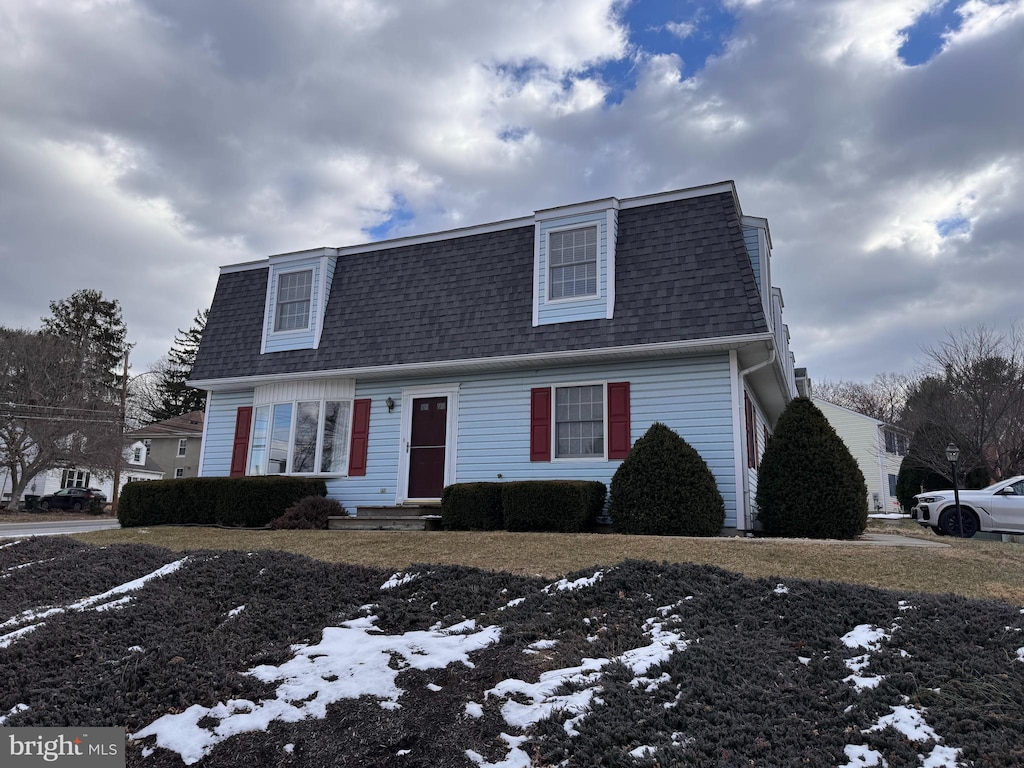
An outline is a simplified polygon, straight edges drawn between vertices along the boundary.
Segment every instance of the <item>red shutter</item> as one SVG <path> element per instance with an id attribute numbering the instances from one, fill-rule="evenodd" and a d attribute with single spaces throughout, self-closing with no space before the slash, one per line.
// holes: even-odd
<path id="1" fill-rule="evenodd" d="M 551 388 L 547 387 L 531 389 L 530 448 L 530 461 L 551 461 Z"/>
<path id="2" fill-rule="evenodd" d="M 230 470 L 230 477 L 245 476 L 246 470 L 247 458 L 253 407 L 246 406 L 237 408 L 236 422 Z"/>
<path id="3" fill-rule="evenodd" d="M 625 459 L 631 448 L 630 401 L 630 382 L 607 383 L 608 411 L 608 459 Z"/>
<path id="4" fill-rule="evenodd" d="M 756 413 L 749 397 L 745 392 L 744 396 L 745 404 L 745 423 L 747 458 L 748 468 L 757 468 L 756 426 Z"/>
<path id="5" fill-rule="evenodd" d="M 367 471 L 368 439 L 370 420 L 370 413 L 371 399 L 358 399 L 353 402 L 353 419 L 349 458 L 349 476 L 365 476 Z"/>

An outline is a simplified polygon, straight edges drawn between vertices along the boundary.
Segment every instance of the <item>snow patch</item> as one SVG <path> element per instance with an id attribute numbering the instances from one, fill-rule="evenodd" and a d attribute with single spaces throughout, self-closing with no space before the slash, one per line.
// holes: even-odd
<path id="1" fill-rule="evenodd" d="M 878 766 L 884 768 L 888 765 L 880 753 L 866 746 L 858 745 L 845 745 L 844 750 L 849 762 L 836 768 L 859 768 L 873 766 Z"/>
<path id="2" fill-rule="evenodd" d="M 6 722 L 8 718 L 21 712 L 29 710 L 29 706 L 23 703 L 18 703 L 4 715 L 0 717 L 0 725 L 2 725 Z"/>
<path id="3" fill-rule="evenodd" d="M 856 627 L 841 638 L 841 642 L 849 648 L 854 648 L 863 647 L 870 651 L 876 651 L 880 649 L 882 640 L 891 639 L 891 633 L 879 627 L 867 624 L 863 624 Z"/>
<path id="4" fill-rule="evenodd" d="M 475 628 L 475 622 L 467 622 L 437 631 L 412 631 L 399 635 L 385 635 L 375 626 L 376 616 L 351 619 L 338 627 L 325 627 L 318 645 L 292 645 L 295 656 L 279 666 L 260 665 L 245 672 L 264 682 L 278 682 L 277 698 L 259 701 L 231 700 L 208 707 L 193 705 L 180 713 L 165 715 L 130 736 L 134 740 L 154 736 L 158 746 L 178 753 L 185 765 L 192 765 L 207 756 L 217 744 L 235 735 L 266 729 L 272 721 L 295 722 L 309 718 L 323 719 L 330 704 L 340 700 L 371 696 L 379 699 L 383 709 L 399 709 L 398 700 L 403 692 L 395 683 L 401 669 L 413 668 L 421 670 L 442 669 L 456 662 L 472 667 L 468 654 L 498 642 L 501 628 L 492 626 L 467 634 L 460 630 Z M 206 727 L 198 725 L 203 719 L 218 721 Z"/>
<path id="5" fill-rule="evenodd" d="M 397 572 L 390 577 L 385 583 L 380 586 L 380 590 L 384 590 L 393 589 L 420 578 L 421 574 L 415 573 L 404 574 L 400 572 Z"/>
<path id="6" fill-rule="evenodd" d="M 483 768 L 531 768 L 532 762 L 528 754 L 521 748 L 521 744 L 526 741 L 526 737 L 516 737 L 502 732 L 500 736 L 509 746 L 509 750 L 505 759 L 495 763 L 488 762 L 478 753 L 469 749 L 465 750 L 466 755 L 475 763 Z"/>
<path id="7" fill-rule="evenodd" d="M 566 579 L 562 579 L 552 584 L 547 585 L 542 591 L 550 594 L 552 590 L 563 591 L 567 590 L 572 591 L 595 585 L 597 582 L 602 580 L 605 572 L 604 570 L 598 570 L 590 577 L 582 577 L 571 582 Z"/>

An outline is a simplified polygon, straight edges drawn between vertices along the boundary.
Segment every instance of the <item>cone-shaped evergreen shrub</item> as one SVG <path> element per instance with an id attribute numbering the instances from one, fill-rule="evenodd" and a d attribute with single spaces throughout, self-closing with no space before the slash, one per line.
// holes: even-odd
<path id="1" fill-rule="evenodd" d="M 929 469 L 915 464 L 915 456 L 911 453 L 904 457 L 901 463 L 896 486 L 897 498 L 901 507 L 908 513 L 913 505 L 913 496 L 924 491 L 945 489 L 951 485 L 950 481 Z"/>
<path id="2" fill-rule="evenodd" d="M 662 535 L 715 536 L 719 534 L 724 523 L 725 511 L 724 502 L 712 473 L 699 453 L 675 432 L 662 423 L 654 423 L 635 444 L 611 480 L 610 492 L 611 496 L 610 514 L 619 533 Z"/>
<path id="3" fill-rule="evenodd" d="M 808 398 L 795 398 L 780 417 L 762 458 L 756 496 L 758 518 L 767 533 L 798 537 L 852 539 L 864 532 L 867 524 L 867 491 L 864 478 L 854 458 L 820 410 Z"/>

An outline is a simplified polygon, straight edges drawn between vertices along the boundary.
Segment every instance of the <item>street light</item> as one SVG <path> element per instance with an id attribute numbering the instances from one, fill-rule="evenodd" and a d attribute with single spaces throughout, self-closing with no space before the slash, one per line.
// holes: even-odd
<path id="1" fill-rule="evenodd" d="M 960 452 L 957 446 L 952 442 L 947 445 L 945 452 L 947 459 L 951 465 L 953 480 L 954 497 L 956 509 L 958 530 L 956 535 L 963 537 L 964 535 L 962 513 L 960 505 L 957 472 L 957 464 Z"/>

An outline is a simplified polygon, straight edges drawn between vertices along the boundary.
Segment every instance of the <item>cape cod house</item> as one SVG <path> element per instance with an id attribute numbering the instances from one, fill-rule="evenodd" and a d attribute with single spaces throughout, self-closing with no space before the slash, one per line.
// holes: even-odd
<path id="1" fill-rule="evenodd" d="M 733 182 L 727 182 L 627 199 L 610 198 L 537 211 L 530 216 L 443 232 L 354 246 L 300 251 L 222 268 L 190 384 L 209 392 L 199 473 L 205 476 L 291 474 L 325 477 L 329 493 L 352 513 L 361 507 L 437 503 L 443 487 L 454 482 L 570 478 L 609 481 L 631 446 L 655 420 L 669 425 L 697 449 L 713 471 L 727 506 L 726 527 L 750 529 L 759 455 L 777 417 L 796 392 L 781 292 L 772 285 L 768 221 L 743 214 Z"/>

